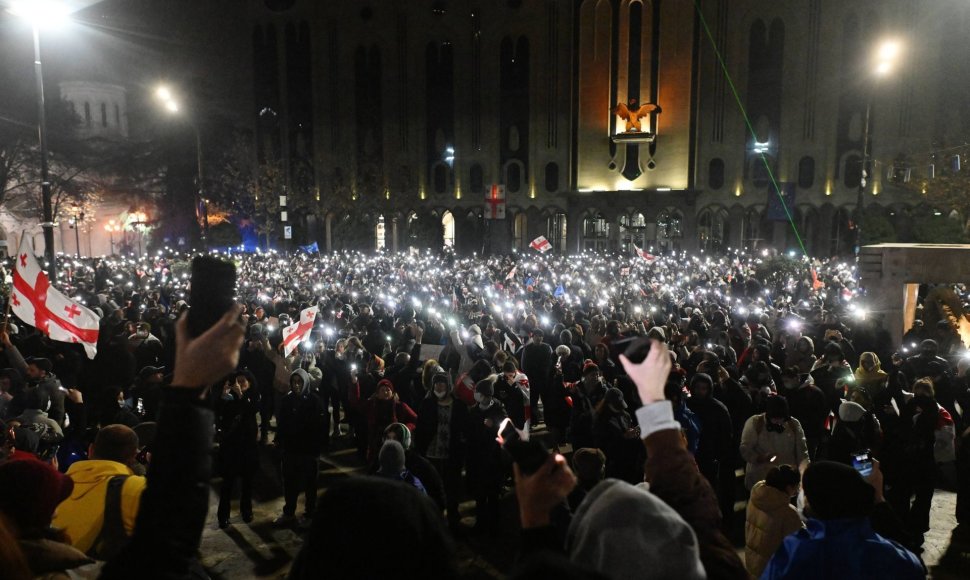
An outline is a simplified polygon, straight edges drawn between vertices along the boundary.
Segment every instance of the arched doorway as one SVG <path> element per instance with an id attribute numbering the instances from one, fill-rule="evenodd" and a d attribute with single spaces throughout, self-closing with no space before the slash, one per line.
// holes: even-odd
<path id="1" fill-rule="evenodd" d="M 624 254 L 632 254 L 634 250 L 632 246 L 635 245 L 642 249 L 645 245 L 645 241 L 646 219 L 642 213 L 634 213 L 629 216 L 625 215 L 620 216 L 619 224 L 620 228 L 620 252 Z"/>
<path id="2" fill-rule="evenodd" d="M 453 214 L 447 210 L 442 215 L 441 221 L 443 232 L 443 246 L 446 248 L 454 248 L 455 242 L 455 220 Z"/>
<path id="3" fill-rule="evenodd" d="M 658 251 L 667 253 L 680 250 L 682 234 L 683 215 L 678 209 L 665 209 L 660 212 L 657 217 L 657 225 L 656 236 Z"/>
<path id="4" fill-rule="evenodd" d="M 562 212 L 558 212 L 547 218 L 546 235 L 547 239 L 553 247 L 553 251 L 557 253 L 562 253 L 566 250 L 567 242 L 567 215 Z"/>
<path id="5" fill-rule="evenodd" d="M 725 241 L 729 238 L 728 212 L 724 207 L 714 206 L 703 209 L 698 215 L 698 247 L 706 252 L 717 253 L 723 252 L 726 247 Z"/>
<path id="6" fill-rule="evenodd" d="M 384 215 L 379 215 L 375 227 L 375 246 L 377 250 L 384 250 L 387 244 L 386 227 Z"/>
<path id="7" fill-rule="evenodd" d="M 609 243 L 609 235 L 610 225 L 603 214 L 598 213 L 584 218 L 583 231 L 583 251 L 597 252 L 607 250 Z"/>
<path id="8" fill-rule="evenodd" d="M 528 223 L 526 212 L 523 210 L 515 215 L 513 226 L 513 247 L 517 249 L 524 249 L 530 240 L 527 239 Z"/>
<path id="9" fill-rule="evenodd" d="M 856 232 L 854 225 L 851 220 L 852 211 L 844 207 L 838 210 L 835 214 L 831 231 L 831 236 L 829 246 L 829 256 L 847 255 L 853 252 Z"/>

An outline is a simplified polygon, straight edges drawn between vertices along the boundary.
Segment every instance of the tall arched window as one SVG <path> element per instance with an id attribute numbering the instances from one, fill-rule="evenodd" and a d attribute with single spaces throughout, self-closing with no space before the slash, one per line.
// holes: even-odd
<path id="1" fill-rule="evenodd" d="M 814 183 L 815 173 L 815 162 L 813 157 L 809 156 L 805 156 L 800 159 L 798 169 L 798 186 L 803 189 L 807 189 L 812 187 Z"/>
<path id="2" fill-rule="evenodd" d="M 559 190 L 559 168 L 557 163 L 553 162 L 548 162 L 545 167 L 545 188 L 546 192 L 553 193 Z"/>
<path id="3" fill-rule="evenodd" d="M 475 163 L 470 167 L 469 174 L 469 190 L 473 193 L 479 193 L 483 192 L 484 186 L 483 171 L 480 164 Z"/>
<path id="4" fill-rule="evenodd" d="M 507 163 L 506 170 L 505 183 L 507 193 L 518 193 L 522 186 L 522 167 L 520 163 L 515 161 Z"/>
<path id="5" fill-rule="evenodd" d="M 434 166 L 433 173 L 433 188 L 435 193 L 439 194 L 443 194 L 447 191 L 448 183 L 447 175 L 448 175 L 446 166 L 442 163 L 439 163 Z"/>
<path id="6" fill-rule="evenodd" d="M 712 158 L 709 163 L 709 173 L 708 177 L 709 181 L 709 187 L 713 190 L 718 190 L 723 187 L 725 179 L 725 165 L 723 159 L 719 158 Z"/>
<path id="7" fill-rule="evenodd" d="M 375 229 L 375 245 L 378 250 L 384 249 L 386 246 L 386 227 L 384 215 L 379 215 Z"/>

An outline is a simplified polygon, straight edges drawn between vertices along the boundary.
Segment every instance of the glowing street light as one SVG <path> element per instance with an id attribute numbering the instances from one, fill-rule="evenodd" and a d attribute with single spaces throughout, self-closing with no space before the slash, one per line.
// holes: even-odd
<path id="1" fill-rule="evenodd" d="M 207 200 L 204 194 L 204 182 L 202 148 L 200 131 L 198 125 L 186 114 L 184 117 L 192 127 L 195 133 L 196 141 L 197 167 L 197 175 L 198 185 L 196 207 L 197 218 L 202 222 L 202 239 L 204 247 L 208 250 L 208 235 L 209 229 Z M 155 89 L 155 96 L 169 113 L 175 114 L 180 112 L 180 106 L 172 90 L 164 84 Z"/>
<path id="2" fill-rule="evenodd" d="M 49 172 L 45 100 L 42 65 L 40 53 L 40 27 L 51 28 L 66 23 L 69 19 L 70 9 L 64 4 L 55 0 L 16 0 L 9 5 L 8 11 L 30 23 L 32 30 L 34 54 L 34 68 L 37 91 L 38 125 L 38 134 L 41 162 L 42 223 L 45 245 L 45 260 L 48 275 L 51 281 L 56 281 L 56 261 L 54 251 L 54 224 L 51 187 Z"/>
<path id="3" fill-rule="evenodd" d="M 855 253 L 857 258 L 861 249 L 862 237 L 861 219 L 863 215 L 864 195 L 869 175 L 870 139 L 870 118 L 873 88 L 870 84 L 866 97 L 866 108 L 864 121 L 860 183 L 857 192 L 857 197 L 855 223 L 856 232 Z M 894 69 L 902 53 L 902 46 L 898 40 L 883 40 L 875 49 L 872 72 L 874 77 L 879 78 L 887 77 Z"/>

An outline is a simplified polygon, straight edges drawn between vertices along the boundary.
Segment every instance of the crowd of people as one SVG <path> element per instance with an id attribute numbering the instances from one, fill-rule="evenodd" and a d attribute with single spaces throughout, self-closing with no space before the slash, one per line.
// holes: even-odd
<path id="1" fill-rule="evenodd" d="M 97 355 L 90 361 L 78 345 L 51 341 L 18 319 L 6 320 L 0 333 L 0 560 L 13 579 L 56 573 L 108 577 L 205 577 L 197 556 L 213 472 L 219 480 L 218 527 L 253 523 L 253 485 L 262 446 L 272 446 L 285 502 L 274 523 L 308 533 L 289 577 L 457 577 L 454 537 L 503 534 L 502 502 L 514 498 L 520 515 L 516 577 L 560 572 L 570 578 L 704 577 L 925 577 L 921 555 L 934 494 L 941 485 L 957 487 L 956 520 L 965 530 L 970 518 L 970 361 L 952 319 L 916 324 L 897 345 L 867 302 L 851 262 L 735 252 L 725 256 L 680 253 L 659 257 L 521 255 L 461 258 L 448 253 L 291 255 L 269 253 L 222 255 L 238 267 L 237 307 L 201 337 L 191 338 L 183 327 L 191 289 L 187 258 L 161 252 L 151 257 L 61 261 L 61 288 L 101 316 Z M 353 477 L 318 493 L 320 458 L 349 443 L 368 466 L 368 477 Z M 503 440 L 537 440 L 550 453 L 538 467 L 516 463 Z M 312 331 L 290 351 L 282 332 L 316 306 Z M 634 363 L 624 355 L 633 343 L 650 339 L 646 360 Z M 367 553 L 380 530 L 392 531 L 377 559 Z M 727 538 L 744 521 L 743 557 Z M 942 288 L 959 302 L 968 300 L 965 287 Z M 466 500 L 474 500 L 473 518 L 459 509 Z"/>

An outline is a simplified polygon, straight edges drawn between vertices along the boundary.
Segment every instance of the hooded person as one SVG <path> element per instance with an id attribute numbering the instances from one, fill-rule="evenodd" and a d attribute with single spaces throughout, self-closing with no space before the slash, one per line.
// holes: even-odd
<path id="1" fill-rule="evenodd" d="M 415 452 L 428 459 L 440 475 L 443 482 L 449 526 L 454 530 L 458 529 L 460 520 L 459 505 L 463 493 L 461 475 L 466 456 L 467 436 L 469 429 L 469 407 L 454 397 L 452 391 L 452 382 L 446 373 L 436 373 L 431 379 L 427 394 L 418 407 L 418 415 L 414 437 Z"/>
<path id="2" fill-rule="evenodd" d="M 433 503 L 413 487 L 379 478 L 355 478 L 346 479 L 330 487 L 320 500 L 318 513 L 305 543 L 292 566 L 289 575 L 290 580 L 309 580 L 326 576 L 350 580 L 367 580 L 375 578 L 430 579 L 452 580 L 458 578 L 454 543 Z M 373 544 L 375 530 L 394 531 L 395 541 L 384 542 L 377 553 Z"/>
<path id="3" fill-rule="evenodd" d="M 378 465 L 377 476 L 394 481 L 398 481 L 415 488 L 423 494 L 428 495 L 425 487 L 421 480 L 407 469 L 406 464 L 405 449 L 399 441 L 392 439 L 386 439 L 383 444 L 378 455 Z"/>
<path id="4" fill-rule="evenodd" d="M 743 428 L 740 449 L 741 457 L 746 461 L 745 476 L 745 487 L 750 490 L 758 481 L 763 480 L 771 467 L 784 464 L 795 466 L 801 468 L 809 462 L 806 440 L 799 421 L 791 416 L 786 399 L 779 396 L 771 396 L 766 401 L 766 412 L 750 417 Z"/>
<path id="5" fill-rule="evenodd" d="M 637 483 L 643 480 L 643 464 L 645 457 L 643 446 L 639 438 L 639 429 L 628 410 L 628 406 L 621 390 L 610 387 L 594 411 L 593 432 L 593 440 L 597 448 L 602 450 L 606 457 L 605 476 L 631 483 Z"/>
<path id="6" fill-rule="evenodd" d="M 575 564 L 594 570 L 610 578 L 667 579 L 705 579 L 707 575 L 701 562 L 698 540 L 690 525 L 672 508 L 642 485 L 634 486 L 622 481 L 607 479 L 592 489 L 576 512 L 568 529 L 566 542 L 569 558 Z"/>
<path id="7" fill-rule="evenodd" d="M 812 369 L 817 359 L 814 353 L 815 349 L 813 340 L 807 336 L 801 336 L 795 342 L 794 348 L 788 351 L 786 355 L 785 362 L 785 367 L 797 367 L 799 374 L 808 374 Z"/>
<path id="8" fill-rule="evenodd" d="M 878 534 L 873 529 L 869 516 L 884 503 L 882 496 L 882 477 L 876 466 L 869 482 L 852 467 L 837 462 L 824 461 L 811 464 L 805 471 L 802 480 L 805 498 L 806 527 L 786 537 L 767 565 L 761 579 L 868 578 L 923 579 L 927 574 L 918 558 L 901 545 Z"/>
<path id="9" fill-rule="evenodd" d="M 888 382 L 889 376 L 881 367 L 881 362 L 878 356 L 873 352 L 864 352 L 860 357 L 860 363 L 854 373 L 855 383 L 856 387 L 867 389 L 871 397 L 874 398 L 885 388 Z"/>
<path id="10" fill-rule="evenodd" d="M 371 461 L 376 459 L 382 443 L 385 428 L 394 423 L 403 423 L 410 429 L 414 429 L 417 418 L 417 414 L 405 403 L 400 400 L 395 391 L 394 385 L 389 379 L 381 379 L 377 384 L 376 392 L 365 400 L 359 401 L 359 390 L 355 391 L 351 399 L 351 403 L 358 403 L 360 411 L 366 424 L 368 446 L 367 451 L 367 458 Z"/>
<path id="11" fill-rule="evenodd" d="M 468 440 L 468 453 L 466 465 L 466 471 L 468 486 L 476 501 L 476 520 L 475 527 L 477 531 L 498 531 L 500 508 L 499 502 L 502 482 L 506 479 L 501 446 L 496 440 L 501 425 L 507 414 L 502 404 L 494 396 L 494 383 L 496 378 L 492 376 L 477 382 L 475 389 L 476 405 L 469 411 Z"/>
<path id="12" fill-rule="evenodd" d="M 288 525 L 295 522 L 297 501 L 300 494 L 305 493 L 305 518 L 311 518 L 315 508 L 317 489 L 318 456 L 322 450 L 322 435 L 326 427 L 326 411 L 319 397 L 309 389 L 310 376 L 304 369 L 297 369 L 290 374 L 290 391 L 282 398 L 278 415 L 277 434 L 275 442 L 282 451 L 282 470 L 285 501 L 282 514 L 275 522 L 279 525 Z"/>
<path id="13" fill-rule="evenodd" d="M 586 447 L 597 447 L 593 437 L 593 426 L 597 407 L 606 395 L 607 387 L 597 364 L 591 361 L 586 361 L 582 368 L 582 377 L 580 381 L 572 385 L 569 391 L 572 397 L 572 406 L 567 437 L 567 441 L 576 449 Z"/>
<path id="14" fill-rule="evenodd" d="M 851 401 L 845 401 L 840 405 L 838 418 L 829 440 L 827 459 L 852 466 L 853 456 L 856 452 L 867 451 L 878 456 L 881 447 L 882 433 L 878 419 L 861 405 Z"/>
<path id="15" fill-rule="evenodd" d="M 77 549 L 71 546 L 66 535 L 51 527 L 52 516 L 59 504 L 70 496 L 74 485 L 70 478 L 45 463 L 32 459 L 17 459 L 0 464 L 0 514 L 6 518 L 33 575 L 38 578 L 67 577 L 70 572 L 93 572 L 93 560 Z"/>
<path id="16" fill-rule="evenodd" d="M 405 424 L 395 423 L 388 426 L 384 432 L 384 442 L 391 440 L 399 442 L 404 450 L 405 458 L 405 468 L 421 482 L 427 495 L 432 499 L 443 513 L 446 508 L 447 502 L 442 478 L 428 459 L 415 452 L 413 448 L 411 432 Z M 374 467 L 376 469 L 380 467 L 380 454 L 379 461 Z"/>
<path id="17" fill-rule="evenodd" d="M 778 394 L 787 400 L 791 415 L 799 421 L 805 434 L 810 458 L 814 459 L 820 444 L 827 433 L 827 425 L 830 409 L 824 392 L 809 381 L 802 381 L 800 372 L 797 367 L 793 366 L 785 369 L 782 374 L 782 384 Z"/>
<path id="18" fill-rule="evenodd" d="M 501 367 L 501 372 L 497 377 L 495 385 L 495 395 L 502 403 L 516 427 L 521 429 L 525 428 L 525 422 L 531 418 L 531 410 L 529 406 L 529 387 L 528 378 L 523 373 L 519 372 L 514 362 L 507 359 Z"/>
<path id="19" fill-rule="evenodd" d="M 713 396 L 714 382 L 710 375 L 703 373 L 697 373 L 691 379 L 689 388 L 691 395 L 686 404 L 701 424 L 701 430 L 695 457 L 701 472 L 707 479 L 718 495 L 720 506 L 727 519 L 733 511 L 734 458 L 737 450 L 733 444 L 734 432 L 730 413 L 726 405 Z"/>

